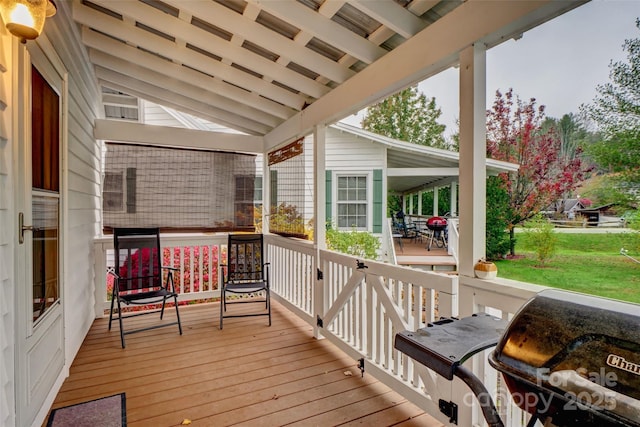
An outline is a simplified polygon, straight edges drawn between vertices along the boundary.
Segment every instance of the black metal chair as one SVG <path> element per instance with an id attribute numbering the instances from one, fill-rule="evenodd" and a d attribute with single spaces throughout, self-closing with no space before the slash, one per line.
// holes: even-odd
<path id="1" fill-rule="evenodd" d="M 219 328 L 223 329 L 223 319 L 235 317 L 267 316 L 271 327 L 271 312 L 269 278 L 269 263 L 264 262 L 263 234 L 229 234 L 227 250 L 227 264 L 223 264 L 224 279 L 221 291 L 220 314 Z M 255 313 L 244 313 L 227 314 L 227 305 L 238 303 L 265 303 L 265 309 Z M 250 294 L 256 294 L 264 293 L 264 298 L 245 298 Z M 230 294 L 242 294 L 242 297 L 229 299 Z"/>
<path id="2" fill-rule="evenodd" d="M 403 238 L 406 238 L 414 240 L 420 237 L 420 232 L 414 223 L 408 223 L 404 214 L 401 210 L 396 215 L 397 220 L 393 224 L 394 229 L 398 230 L 399 233 L 402 234 Z"/>
<path id="3" fill-rule="evenodd" d="M 177 296 L 174 285 L 173 274 L 178 269 L 162 265 L 162 253 L 160 243 L 160 233 L 158 228 L 114 228 L 115 271 L 111 272 L 115 277 L 112 295 L 109 323 L 110 331 L 114 314 L 114 304 L 117 304 L 117 312 L 120 330 L 122 348 L 126 348 L 124 335 L 168 326 L 177 325 L 181 336 L 182 335 Z M 176 321 L 170 322 L 165 322 L 155 325 L 125 331 L 123 324 L 123 319 L 136 316 L 159 313 L 162 321 L 167 300 L 173 300 L 176 311 Z M 146 311 L 137 311 L 125 314 L 122 310 L 122 305 L 135 305 L 139 306 L 161 304 L 161 309 Z M 163 270 L 167 270 L 167 285 L 163 285 Z"/>

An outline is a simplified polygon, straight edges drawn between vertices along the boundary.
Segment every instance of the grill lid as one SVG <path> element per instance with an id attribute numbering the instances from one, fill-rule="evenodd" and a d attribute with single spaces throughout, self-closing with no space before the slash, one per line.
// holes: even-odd
<path id="1" fill-rule="evenodd" d="M 429 229 L 434 230 L 440 230 L 444 229 L 447 225 L 447 220 L 442 217 L 436 216 L 428 219 L 426 224 Z"/>
<path id="2" fill-rule="evenodd" d="M 640 426 L 640 305 L 557 290 L 545 290 L 533 298 L 515 315 L 489 359 L 490 364 L 503 373 L 511 395 L 518 394 L 522 403 L 532 393 L 546 392 L 551 395 L 580 403 L 576 408 L 576 413 L 583 408 L 590 413 L 624 421 L 621 425 Z M 537 408 L 522 407 L 530 412 Z M 576 415 L 571 413 L 572 419 L 577 420 Z"/>

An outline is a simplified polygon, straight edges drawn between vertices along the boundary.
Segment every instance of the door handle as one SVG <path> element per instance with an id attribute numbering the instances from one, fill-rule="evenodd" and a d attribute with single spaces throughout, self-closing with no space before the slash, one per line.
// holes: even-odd
<path id="1" fill-rule="evenodd" d="M 19 214 L 18 222 L 19 220 L 19 244 L 23 244 L 24 242 L 24 231 L 33 231 L 35 228 L 31 225 L 24 225 L 24 215 L 21 211 Z"/>

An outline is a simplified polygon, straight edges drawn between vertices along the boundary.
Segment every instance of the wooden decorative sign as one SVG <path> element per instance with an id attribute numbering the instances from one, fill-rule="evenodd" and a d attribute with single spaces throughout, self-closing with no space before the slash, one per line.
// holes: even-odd
<path id="1" fill-rule="evenodd" d="M 284 147 L 268 153 L 268 165 L 270 166 L 274 164 L 280 163 L 284 161 L 297 156 L 303 153 L 303 143 L 304 137 L 302 137 Z"/>

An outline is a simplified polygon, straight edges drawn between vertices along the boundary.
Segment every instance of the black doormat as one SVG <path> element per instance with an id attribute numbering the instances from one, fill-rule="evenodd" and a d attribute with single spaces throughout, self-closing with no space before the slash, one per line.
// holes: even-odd
<path id="1" fill-rule="evenodd" d="M 52 410 L 46 427 L 126 427 L 126 398 L 125 393 L 118 394 L 97 399 Z"/>

